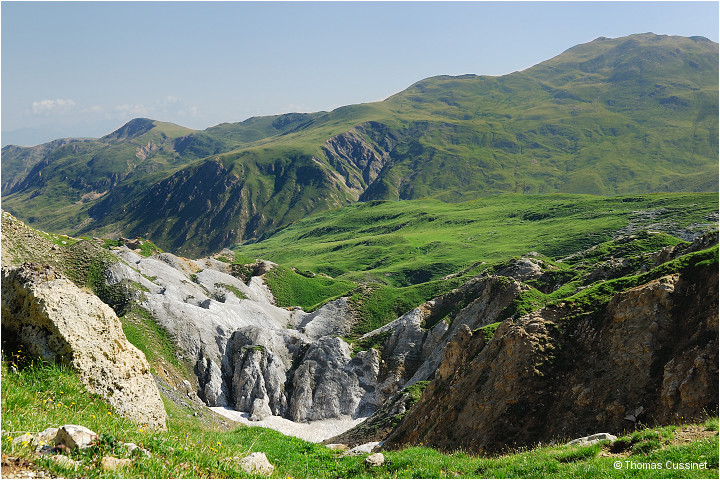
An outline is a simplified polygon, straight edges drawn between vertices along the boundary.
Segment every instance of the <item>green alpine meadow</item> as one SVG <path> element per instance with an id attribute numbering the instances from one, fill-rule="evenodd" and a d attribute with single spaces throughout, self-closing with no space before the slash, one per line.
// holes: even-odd
<path id="1" fill-rule="evenodd" d="M 719 334 L 718 238 L 719 204 L 718 44 L 706 38 L 643 33 L 615 38 L 600 37 L 523 70 L 499 76 L 467 75 L 427 77 L 380 101 L 343 106 L 327 111 L 257 116 L 200 130 L 140 116 L 101 138 L 61 138 L 35 146 L 2 147 L 2 352 L 0 357 L 2 478 L 718 478 Z M 88 106 L 61 96 L 32 103 L 35 116 L 68 115 Z M 188 63 L 173 70 L 192 78 L 203 59 L 188 51 Z M 161 106 L 168 112 L 182 100 L 168 95 Z M 243 17 L 235 33 L 240 37 L 252 22 Z M 144 111 L 139 101 L 115 109 Z M 323 58 L 323 68 L 337 67 L 339 59 Z M 251 68 L 253 56 L 235 52 Z M 370 37 L 352 48 L 372 48 Z"/>

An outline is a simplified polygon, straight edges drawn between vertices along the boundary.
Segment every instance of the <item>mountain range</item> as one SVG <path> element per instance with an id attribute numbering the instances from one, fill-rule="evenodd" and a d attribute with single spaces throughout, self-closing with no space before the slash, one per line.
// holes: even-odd
<path id="1" fill-rule="evenodd" d="M 381 102 L 347 106 L 329 112 L 299 113 L 252 118 L 240 123 L 225 123 L 200 131 L 149 119 L 136 119 L 100 139 L 61 139 L 34 147 L 5 146 L 2 150 L 2 208 L 37 228 L 77 235 L 118 235 L 147 237 L 163 248 L 187 255 L 207 254 L 233 244 L 256 241 L 306 216 L 362 201 L 432 198 L 453 204 L 500 193 L 583 193 L 601 195 L 659 192 L 718 191 L 718 44 L 701 37 L 679 37 L 642 34 L 613 39 L 601 38 L 569 49 L 556 57 L 525 70 L 498 77 L 469 75 L 432 77 L 419 82 Z"/>

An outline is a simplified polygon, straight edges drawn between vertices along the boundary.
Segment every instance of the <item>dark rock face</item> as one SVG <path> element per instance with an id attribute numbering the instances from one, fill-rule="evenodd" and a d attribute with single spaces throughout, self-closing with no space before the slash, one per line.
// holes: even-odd
<path id="1" fill-rule="evenodd" d="M 462 449 L 486 453 L 564 438 L 572 438 L 596 431 L 620 432 L 633 428 L 638 420 L 646 424 L 671 422 L 676 415 L 698 419 L 718 406 L 718 279 L 716 267 L 705 267 L 698 270 L 666 276 L 615 295 L 602 313 L 578 319 L 568 305 L 545 308 L 514 321 L 504 321 L 488 344 L 467 328 L 461 329 L 444 348 L 443 359 L 434 379 L 384 445 L 389 448 L 422 442 L 444 450 Z"/>
<path id="2" fill-rule="evenodd" d="M 367 122 L 366 124 L 358 126 L 347 132 L 328 139 L 323 147 L 323 151 L 329 162 L 335 169 L 345 177 L 346 185 L 351 188 L 362 191 L 376 179 L 384 166 L 390 159 L 389 153 L 397 142 L 397 138 L 385 125 L 374 122 Z"/>

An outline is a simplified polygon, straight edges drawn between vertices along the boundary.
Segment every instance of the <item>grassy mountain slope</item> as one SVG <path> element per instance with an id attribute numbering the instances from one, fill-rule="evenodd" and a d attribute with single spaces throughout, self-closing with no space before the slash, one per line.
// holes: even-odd
<path id="1" fill-rule="evenodd" d="M 374 281 L 400 287 L 438 279 L 481 262 L 494 262 L 533 251 L 554 258 L 562 257 L 607 240 L 632 223 L 634 229 L 649 228 L 680 236 L 689 225 L 701 231 L 717 222 L 717 194 L 659 194 L 607 197 L 583 195 L 530 195 L 511 194 L 485 197 L 471 202 L 452 204 L 430 199 L 394 202 L 374 202 L 361 203 L 306 218 L 276 233 L 264 241 L 235 247 L 245 257 L 267 259 L 278 263 L 354 281 Z"/>
<path id="2" fill-rule="evenodd" d="M 350 297 L 357 319 L 349 338 L 355 338 L 385 324 L 424 302 L 460 286 L 482 272 L 499 271 L 508 259 L 535 251 L 547 262 L 556 262 L 558 278 L 553 281 L 558 291 L 542 295 L 537 289 L 531 292 L 517 309 L 538 308 L 546 303 L 571 294 L 581 285 L 577 280 L 603 261 L 655 251 L 717 228 L 717 194 L 656 194 L 610 197 L 575 195 L 514 195 L 486 196 L 476 201 L 454 204 L 431 200 L 362 203 L 308 217 L 257 243 L 236 246 L 238 256 L 245 259 L 264 258 L 281 264 L 282 268 L 266 275 L 266 280 L 281 307 L 299 305 L 308 311 L 341 294 Z M 656 232 L 635 242 L 631 252 L 615 246 L 613 238 L 647 231 Z M 581 268 L 571 259 L 559 260 L 596 245 L 595 257 Z"/>
<path id="3" fill-rule="evenodd" d="M 600 39 L 571 49 L 530 69 L 501 77 L 437 77 L 424 80 L 388 100 L 393 112 L 410 111 L 420 118 L 425 116 L 431 127 L 421 138 L 413 153 L 397 162 L 399 182 L 391 183 L 400 198 L 418 198 L 429 194 L 450 200 L 475 196 L 478 188 L 487 193 L 514 191 L 606 194 L 717 189 L 717 45 L 707 41 L 645 34 L 617 39 Z M 429 168 L 406 168 L 410 162 L 427 163 Z M 367 196 L 374 198 L 393 198 L 387 194 Z"/>
<path id="4" fill-rule="evenodd" d="M 256 239 L 309 214 L 361 200 L 392 200 L 430 197 L 449 202 L 465 201 L 496 193 L 578 193 L 606 195 L 663 191 L 716 191 L 718 187 L 718 45 L 706 39 L 643 34 L 615 39 L 602 38 L 573 48 L 532 68 L 500 77 L 467 76 L 428 78 L 381 102 L 343 107 L 330 112 L 254 118 L 240 124 L 223 124 L 201 132 L 169 133 L 155 156 L 163 159 L 141 168 L 133 156 L 153 130 L 128 138 L 129 146 L 116 145 L 114 167 L 106 172 L 117 176 L 107 184 L 67 182 L 67 178 L 93 178 L 93 155 L 59 149 L 48 155 L 54 166 L 38 163 L 25 180 L 3 195 L 6 209 L 42 228 L 87 234 L 115 232 L 148 236 L 162 247 L 188 254 L 206 253 L 234 242 Z M 21 175 L 23 162 L 12 160 L 12 179 Z M 52 215 L 46 204 L 62 207 L 59 215 Z"/>
<path id="5" fill-rule="evenodd" d="M 5 208 L 40 228 L 75 233 L 95 230 L 99 224 L 108 223 L 107 216 L 116 209 L 139 197 L 153 185 L 183 168 L 218 152 L 226 152 L 265 137 L 289 130 L 317 114 L 290 114 L 270 117 L 255 118 L 236 124 L 223 124 L 201 132 L 170 123 L 144 119 L 135 119 L 113 132 L 99 139 L 65 139 L 34 147 L 6 146 L 2 152 L 3 202 Z M 126 230 L 121 225 L 115 232 Z"/>
<path id="6" fill-rule="evenodd" d="M 590 447 L 562 445 L 570 438 L 557 438 L 557 444 L 490 457 L 475 456 L 472 452 L 446 453 L 420 445 L 384 452 L 386 463 L 381 467 L 365 467 L 362 457 L 342 457 L 339 452 L 260 428 L 220 429 L 209 411 L 193 404 L 192 409 L 164 396 L 169 418 L 168 432 L 153 432 L 120 417 L 102 399 L 87 395 L 75 375 L 65 367 L 36 363 L 4 338 L 2 363 L 2 450 L 27 459 L 57 475 L 94 478 L 110 475 L 99 467 L 103 454 L 133 459 L 123 476 L 161 478 L 246 477 L 233 457 L 262 450 L 276 467 L 275 476 L 313 478 L 376 478 L 581 477 L 656 478 L 659 472 L 631 464 L 643 462 L 698 463 L 694 470 L 663 468 L 663 476 L 717 478 L 717 417 L 693 426 L 679 424 L 618 433 L 619 441 Z M 717 246 L 687 254 L 635 276 L 658 258 L 651 253 L 667 245 L 688 248 L 688 244 L 667 234 L 643 230 L 664 230 L 681 236 L 717 225 L 717 194 L 656 194 L 607 198 L 575 195 L 506 195 L 453 205 L 435 201 L 371 202 L 309 218 L 277 233 L 304 246 L 336 240 L 341 243 L 358 228 L 371 230 L 369 238 L 414 237 L 426 230 L 444 244 L 435 247 L 455 256 L 471 247 L 472 242 L 494 244 L 498 250 L 475 250 L 476 259 L 499 259 L 453 278 L 400 288 L 382 287 L 386 297 L 378 297 L 374 286 L 359 286 L 355 296 L 362 297 L 363 287 L 371 289 L 369 297 L 359 299 L 369 305 L 380 304 L 375 300 L 435 288 L 440 294 L 481 269 L 500 273 L 514 250 L 524 254 L 525 242 L 534 244 L 541 253 L 563 258 L 561 262 L 540 254 L 546 270 L 505 314 L 513 317 L 562 300 L 585 312 L 604 307 L 614 294 L 666 274 L 689 268 L 717 268 Z M 104 281 L 98 266 L 107 254 L 98 243 L 34 231 L 3 215 L 3 261 L 27 259 L 52 263 L 95 291 Z M 11 443 L 17 435 L 69 423 L 84 425 L 101 434 L 101 440 L 90 451 L 69 453 L 70 457 L 81 462 L 79 470 L 68 470 L 48 457 L 34 458 L 31 446 Z M 128 338 L 147 354 L 155 368 L 172 368 L 172 347 L 164 348 L 162 331 L 148 332 L 144 327 L 155 325 L 150 317 L 144 323 L 132 310 L 121 319 Z M 284 268 L 282 274 L 304 283 L 311 291 L 334 295 L 353 284 Z M 130 455 L 120 442 L 133 442 L 149 450 L 151 456 Z M 608 273 L 612 269 L 628 269 L 605 281 L 592 274 L 599 269 Z M 599 243 L 609 231 L 636 234 Z M 379 325 L 365 323 L 354 329 L 353 338 Z M 347 246 L 344 253 L 350 257 L 368 246 Z M 235 260 L 241 264 L 248 253 L 245 246 Z M 405 225 L 405 220 L 420 219 L 416 225 Z M 309 290 L 303 293 L 311 301 L 316 301 Z M 462 234 L 463 244 L 451 240 Z M 417 253 L 417 261 L 422 264 L 424 255 Z M 292 287 L 290 295 L 302 289 Z M 395 231 L 381 233 L 384 227 Z"/>

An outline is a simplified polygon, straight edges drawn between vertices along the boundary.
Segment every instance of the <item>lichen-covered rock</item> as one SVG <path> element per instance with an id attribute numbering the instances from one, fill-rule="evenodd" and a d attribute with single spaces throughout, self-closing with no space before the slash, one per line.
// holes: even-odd
<path id="1" fill-rule="evenodd" d="M 364 465 L 367 467 L 377 467 L 381 466 L 385 463 L 385 459 L 383 453 L 373 453 L 364 459 Z"/>
<path id="2" fill-rule="evenodd" d="M 259 475 L 268 476 L 272 474 L 274 470 L 274 466 L 269 461 L 264 452 L 254 452 L 239 460 L 238 461 L 239 466 L 247 473 L 253 475 Z"/>
<path id="3" fill-rule="evenodd" d="M 155 428 L 165 428 L 166 416 L 162 400 L 143 353 L 129 343 L 123 332 L 121 324 L 113 310 L 94 295 L 80 289 L 65 277 L 49 267 L 32 264 L 25 264 L 18 268 L 2 270 L 2 326 L 28 348 L 31 354 L 49 362 L 65 362 L 77 371 L 88 390 L 105 398 L 119 414 Z"/>
<path id="4" fill-rule="evenodd" d="M 111 456 L 103 456 L 100 463 L 102 471 L 111 472 L 121 468 L 126 468 L 132 466 L 133 461 L 131 459 L 125 458 L 122 459 Z"/>

